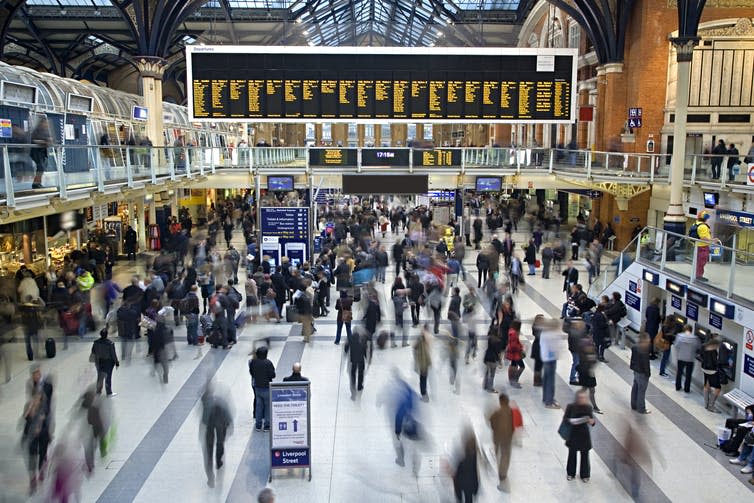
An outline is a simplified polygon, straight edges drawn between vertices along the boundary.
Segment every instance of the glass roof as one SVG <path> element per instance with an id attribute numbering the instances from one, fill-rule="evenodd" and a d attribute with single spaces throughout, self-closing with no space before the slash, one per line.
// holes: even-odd
<path id="1" fill-rule="evenodd" d="M 382 45 L 419 46 L 434 45 L 443 35 L 442 29 L 450 23 L 450 18 L 429 0 L 417 0 L 413 2 L 406 0 L 333 0 L 332 4 L 319 3 L 313 11 L 305 11 L 301 17 L 302 34 L 310 45 L 325 45 L 329 46 L 348 45 L 364 45 L 369 44 Z"/>
<path id="2" fill-rule="evenodd" d="M 111 0 L 26 0 L 26 4 L 30 5 L 45 6 L 73 6 L 86 7 L 101 6 L 103 7 L 108 6 L 112 6 Z"/>
<path id="3" fill-rule="evenodd" d="M 520 0 L 451 0 L 449 3 L 457 7 L 462 10 L 517 10 L 520 4 Z"/>

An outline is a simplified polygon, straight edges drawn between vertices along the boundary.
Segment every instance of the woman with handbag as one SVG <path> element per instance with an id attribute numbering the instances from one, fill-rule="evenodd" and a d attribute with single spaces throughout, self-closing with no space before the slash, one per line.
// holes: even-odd
<path id="1" fill-rule="evenodd" d="M 673 316 L 667 316 L 662 326 L 659 336 L 655 338 L 655 348 L 662 353 L 660 364 L 660 371 L 659 375 L 663 377 L 669 377 L 665 370 L 671 354 L 671 349 L 678 331 L 677 323 Z"/>
<path id="2" fill-rule="evenodd" d="M 566 407 L 559 432 L 564 439 L 569 451 L 567 463 L 567 480 L 574 480 L 576 472 L 577 454 L 581 456 L 579 474 L 583 483 L 589 482 L 590 472 L 589 452 L 592 448 L 590 426 L 594 426 L 596 422 L 593 416 L 593 410 L 586 392 L 582 390 L 576 393 L 575 401 Z"/>

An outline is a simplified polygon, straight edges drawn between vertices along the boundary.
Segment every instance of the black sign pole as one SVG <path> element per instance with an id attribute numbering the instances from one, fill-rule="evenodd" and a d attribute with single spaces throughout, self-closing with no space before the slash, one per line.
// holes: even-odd
<path id="1" fill-rule="evenodd" d="M 256 214 L 257 238 L 257 254 L 258 264 L 261 265 L 263 258 L 262 236 L 261 213 L 261 176 L 258 170 L 255 176 L 255 193 L 256 195 L 255 200 Z"/>

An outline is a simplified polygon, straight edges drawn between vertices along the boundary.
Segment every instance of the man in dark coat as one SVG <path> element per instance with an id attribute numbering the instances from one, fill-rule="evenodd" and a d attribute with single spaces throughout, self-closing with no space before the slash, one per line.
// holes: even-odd
<path id="1" fill-rule="evenodd" d="M 201 424 L 204 435 L 203 449 L 205 469 L 208 478 L 207 485 L 212 488 L 215 484 L 215 475 L 213 467 L 213 457 L 215 462 L 214 466 L 219 470 L 223 465 L 225 436 L 231 435 L 233 430 L 233 416 L 228 403 L 209 385 L 202 397 L 202 415 Z"/>
<path id="2" fill-rule="evenodd" d="M 351 399 L 355 400 L 357 391 L 362 392 L 367 351 L 367 341 L 368 335 L 362 327 L 357 327 L 348 335 L 345 347 L 345 353 L 349 355 L 350 367 L 350 375 Z"/>
<path id="3" fill-rule="evenodd" d="M 106 392 L 108 397 L 116 396 L 112 391 L 112 373 L 115 367 L 119 367 L 120 362 L 117 357 L 114 343 L 108 339 L 108 333 L 106 328 L 101 330 L 100 334 L 100 338 L 93 343 L 91 354 L 93 358 L 97 372 L 97 383 L 96 390 L 97 394 L 101 393 L 104 380 Z"/>
<path id="4" fill-rule="evenodd" d="M 661 322 L 661 315 L 659 306 L 660 302 L 659 298 L 654 297 L 650 302 L 645 312 L 645 329 L 650 339 L 650 350 L 649 357 L 651 361 L 657 358 L 655 351 L 654 342 L 656 335 L 658 334 Z"/>

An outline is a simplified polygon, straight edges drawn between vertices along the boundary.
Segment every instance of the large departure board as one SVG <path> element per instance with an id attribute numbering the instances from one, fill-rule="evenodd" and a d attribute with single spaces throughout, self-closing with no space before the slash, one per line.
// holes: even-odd
<path id="1" fill-rule="evenodd" d="M 298 122 L 314 119 L 332 122 L 540 122 L 565 123 L 575 121 L 576 49 L 460 48 L 396 48 L 225 46 L 188 46 L 187 51 L 189 105 L 192 120 L 206 120 Z"/>
<path id="2" fill-rule="evenodd" d="M 358 162 L 358 153 L 357 149 L 351 148 L 311 148 L 309 151 L 309 162 L 310 166 L 320 167 L 337 166 L 357 166 Z"/>

